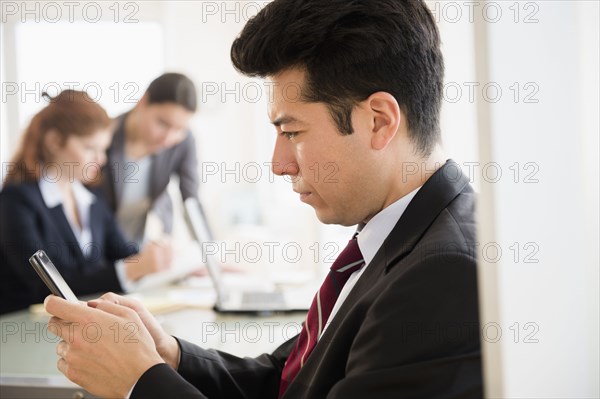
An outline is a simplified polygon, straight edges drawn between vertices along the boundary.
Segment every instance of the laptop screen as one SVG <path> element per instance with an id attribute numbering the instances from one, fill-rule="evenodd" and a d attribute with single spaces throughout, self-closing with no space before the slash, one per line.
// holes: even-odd
<path id="1" fill-rule="evenodd" d="M 221 267 L 217 258 L 211 250 L 216 248 L 217 244 L 213 238 L 199 203 L 197 199 L 190 197 L 184 201 L 185 217 L 190 229 L 201 249 L 202 259 L 206 264 L 209 274 L 212 279 L 216 289 L 218 303 L 220 303 L 226 298 L 226 291 L 222 279 Z"/>

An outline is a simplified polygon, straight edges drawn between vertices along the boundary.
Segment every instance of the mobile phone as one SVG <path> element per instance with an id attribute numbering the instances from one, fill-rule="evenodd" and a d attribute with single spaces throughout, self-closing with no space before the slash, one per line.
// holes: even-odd
<path id="1" fill-rule="evenodd" d="M 57 296 L 61 297 L 71 302 L 79 303 L 79 301 L 64 279 L 56 268 L 55 266 L 43 250 L 39 250 L 28 259 L 30 263 L 52 293 Z"/>

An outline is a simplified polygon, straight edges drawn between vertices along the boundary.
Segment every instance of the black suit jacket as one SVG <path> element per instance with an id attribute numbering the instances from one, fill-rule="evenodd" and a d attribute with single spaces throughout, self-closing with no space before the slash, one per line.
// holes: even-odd
<path id="1" fill-rule="evenodd" d="M 475 194 L 456 163 L 448 161 L 421 188 L 346 299 L 295 379 L 285 393 L 284 398 L 401 398 L 424 397 L 483 397 L 482 383 L 475 252 L 476 226 L 474 216 Z M 277 398 L 281 369 L 295 342 L 292 338 L 273 353 L 244 359 L 216 351 L 202 349 L 180 339 L 181 359 L 178 372 L 164 364 L 154 366 L 143 375 L 134 388 L 132 398 L 153 398 L 166 397 L 189 398 Z"/>
<path id="2" fill-rule="evenodd" d="M 97 196 L 96 200 L 91 206 L 90 217 L 93 245 L 86 249 L 87 258 L 82 252 L 64 213 L 61 205 L 50 209 L 45 206 L 37 181 L 6 186 L 0 194 L 0 314 L 24 308 L 31 304 L 41 302 L 50 292 L 28 262 L 29 257 L 39 249 L 43 249 L 48 255 L 76 295 L 83 295 L 108 291 L 121 291 L 121 287 L 117 278 L 114 266 L 116 260 L 125 258 L 137 252 L 135 245 L 126 242 L 111 213 L 105 202 Z"/>

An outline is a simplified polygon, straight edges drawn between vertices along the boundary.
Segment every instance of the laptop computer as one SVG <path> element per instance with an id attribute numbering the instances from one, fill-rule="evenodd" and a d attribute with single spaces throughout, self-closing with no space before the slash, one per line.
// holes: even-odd
<path id="1" fill-rule="evenodd" d="M 203 259 L 216 290 L 216 303 L 214 309 L 219 312 L 228 313 L 263 313 L 286 312 L 304 312 L 309 309 L 312 299 L 312 294 L 295 292 L 290 290 L 284 290 L 275 289 L 271 291 L 259 290 L 252 290 L 229 287 L 223 275 L 220 263 L 216 256 L 211 254 L 203 254 Z M 185 217 L 191 231 L 201 248 L 205 248 L 203 244 L 215 242 L 197 199 L 189 198 L 184 201 Z"/>

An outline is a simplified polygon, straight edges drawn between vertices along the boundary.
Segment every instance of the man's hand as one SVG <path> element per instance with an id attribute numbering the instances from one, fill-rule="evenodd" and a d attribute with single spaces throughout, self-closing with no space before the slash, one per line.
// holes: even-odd
<path id="1" fill-rule="evenodd" d="M 138 315 L 148 331 L 151 335 L 154 341 L 157 351 L 166 363 L 177 370 L 180 356 L 180 352 L 179 345 L 174 337 L 166 333 L 152 314 L 137 300 L 125 297 L 112 293 L 106 293 L 98 299 L 87 302 L 89 306 L 97 308 L 103 308 L 98 306 L 103 302 L 107 302 L 127 307 L 135 311 Z"/>
<path id="2" fill-rule="evenodd" d="M 137 313 L 130 308 L 107 301 L 100 303 L 94 308 L 81 304 L 72 303 L 51 294 L 44 302 L 46 311 L 54 316 L 49 321 L 48 330 L 63 339 L 57 346 L 57 353 L 60 357 L 57 364 L 58 368 L 65 376 L 91 393 L 100 397 L 121 398 L 125 397 L 143 373 L 153 366 L 163 362 L 156 350 L 154 341 Z"/>

